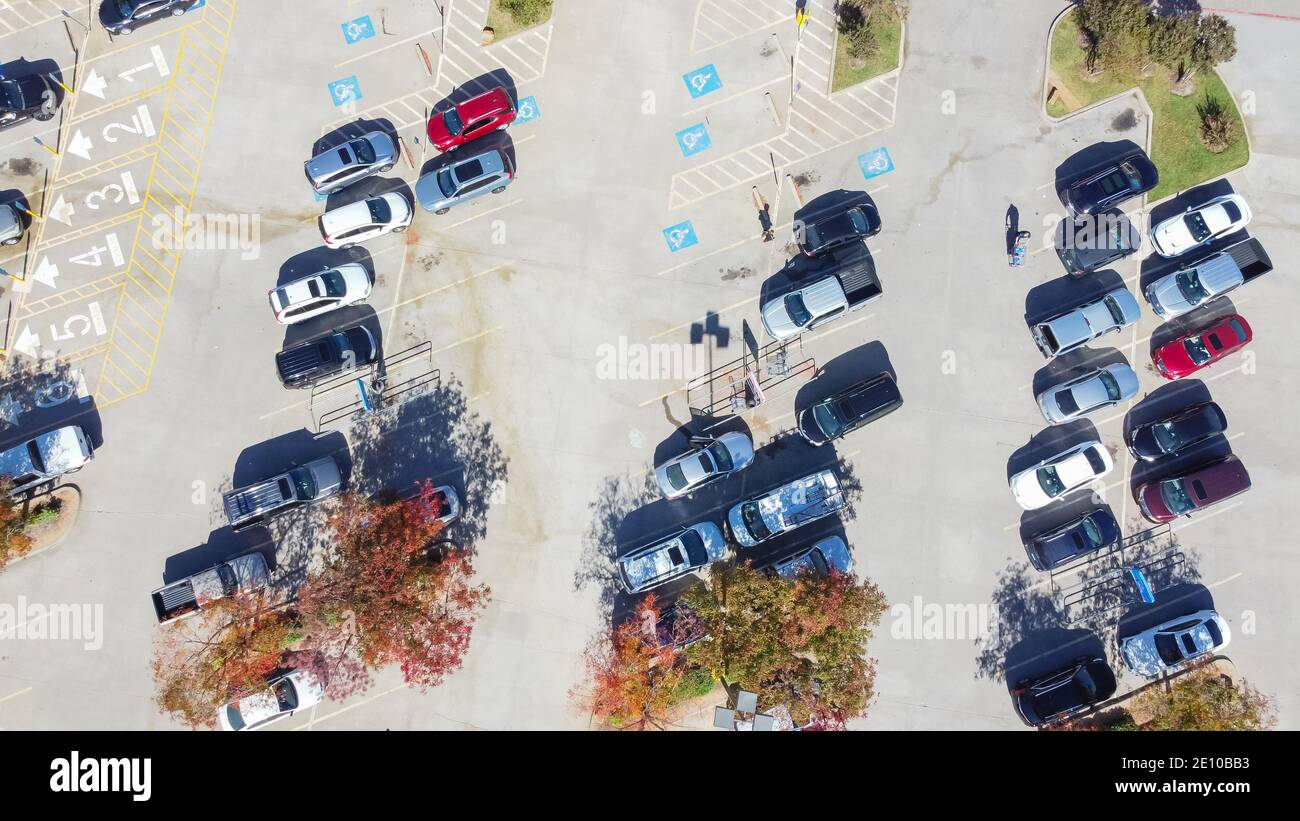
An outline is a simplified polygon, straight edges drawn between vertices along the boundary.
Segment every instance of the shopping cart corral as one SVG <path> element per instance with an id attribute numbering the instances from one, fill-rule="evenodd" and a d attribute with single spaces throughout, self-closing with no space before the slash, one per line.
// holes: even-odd
<path id="1" fill-rule="evenodd" d="M 772 398 L 789 391 L 777 389 L 792 381 L 797 384 L 812 378 L 816 372 L 815 359 L 803 355 L 802 336 L 793 340 L 771 342 L 737 359 L 689 381 L 686 388 L 688 405 L 693 417 L 714 418 L 742 414 L 763 405 Z"/>
<path id="2" fill-rule="evenodd" d="M 1051 576 L 1052 588 L 1062 606 L 1068 624 L 1073 625 L 1091 619 L 1109 616 L 1139 603 L 1155 604 L 1157 593 L 1184 582 L 1193 581 L 1185 554 L 1175 540 L 1168 525 L 1133 534 L 1125 538 L 1117 548 L 1091 556 L 1087 561 L 1053 572 Z M 1071 584 L 1061 585 L 1063 580 L 1075 578 Z"/>
<path id="3" fill-rule="evenodd" d="M 415 397 L 440 381 L 440 370 L 432 366 L 432 343 L 426 341 L 385 357 L 379 362 L 346 371 L 318 381 L 312 386 L 309 407 L 316 433 L 348 424 L 358 414 L 377 412 Z"/>

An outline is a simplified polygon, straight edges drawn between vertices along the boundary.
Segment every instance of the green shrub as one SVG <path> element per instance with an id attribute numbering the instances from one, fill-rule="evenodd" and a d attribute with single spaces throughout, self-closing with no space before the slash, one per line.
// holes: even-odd
<path id="1" fill-rule="evenodd" d="M 551 14 L 552 6 L 552 0 L 499 0 L 500 5 L 510 14 L 514 21 L 524 26 L 531 26 L 543 21 Z"/>
<path id="2" fill-rule="evenodd" d="M 27 519 L 26 523 L 28 527 L 45 525 L 54 521 L 58 518 L 59 512 L 55 507 L 47 505 L 40 508 L 30 515 Z"/>
<path id="3" fill-rule="evenodd" d="M 1140 729 L 1133 718 L 1130 714 L 1125 713 L 1124 715 L 1115 721 L 1104 726 L 1104 731 L 1137 731 Z"/>
<path id="4" fill-rule="evenodd" d="M 674 690 L 674 701 L 681 702 L 694 698 L 698 698 L 708 695 L 713 689 L 715 685 L 715 680 L 707 669 L 700 667 L 696 667 L 689 670 Z"/>
<path id="5" fill-rule="evenodd" d="M 1207 94 L 1204 102 L 1197 106 L 1197 112 L 1201 119 L 1200 136 L 1202 142 L 1208 150 L 1214 153 L 1221 153 L 1233 145 L 1239 137 L 1236 121 L 1219 98 Z"/>

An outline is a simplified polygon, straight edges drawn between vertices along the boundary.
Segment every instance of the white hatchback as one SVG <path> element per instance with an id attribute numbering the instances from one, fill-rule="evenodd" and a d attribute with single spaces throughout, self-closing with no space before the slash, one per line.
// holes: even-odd
<path id="1" fill-rule="evenodd" d="M 1009 485 L 1018 503 L 1026 510 L 1035 510 L 1046 506 L 1066 494 L 1108 474 L 1113 469 L 1113 460 L 1106 448 L 1098 441 L 1089 441 L 1076 446 L 1047 459 L 1032 467 L 1018 473 L 1010 479 Z"/>
<path id="2" fill-rule="evenodd" d="M 1164 257 L 1174 257 L 1207 244 L 1218 238 L 1245 228 L 1252 219 L 1252 213 L 1244 198 L 1235 193 L 1219 197 L 1158 224 L 1151 231 L 1151 239 L 1157 253 Z"/>
<path id="3" fill-rule="evenodd" d="M 297 323 L 343 307 L 364 301 L 371 292 L 371 280 L 364 266 L 356 263 L 350 263 L 303 277 L 271 290 L 268 294 L 269 301 L 277 322 L 288 325 Z"/>
<path id="4" fill-rule="evenodd" d="M 334 249 L 348 249 L 359 243 L 390 233 L 404 232 L 412 221 L 413 211 L 410 202 L 400 193 L 391 192 L 386 194 L 335 208 L 325 212 L 319 219 L 319 227 L 325 246 Z"/>

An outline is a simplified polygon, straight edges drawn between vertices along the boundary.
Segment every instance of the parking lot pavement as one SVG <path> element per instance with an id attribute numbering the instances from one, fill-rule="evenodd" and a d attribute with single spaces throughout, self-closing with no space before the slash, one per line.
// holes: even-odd
<path id="1" fill-rule="evenodd" d="M 786 3 L 704 0 L 691 16 L 652 2 L 622 3 L 617 11 L 563 4 L 540 28 L 482 47 L 483 0 L 449 0 L 444 34 L 423 2 L 372 8 L 330 0 L 322 14 L 288 18 L 267 5 L 209 0 L 207 12 L 86 49 L 80 71 L 105 78 L 102 100 L 79 87 L 49 191 L 76 211 L 44 222 L 35 247 L 59 273 L 21 293 L 11 336 L 71 355 L 102 422 L 104 446 L 76 482 L 89 502 L 67 543 L 4 570 L 0 598 L 104 603 L 104 650 L 29 641 L 8 652 L 0 680 L 0 727 L 171 727 L 150 702 L 149 645 L 156 627 L 144 594 L 195 565 L 253 547 L 272 549 L 283 573 L 300 572 L 302 520 L 276 531 L 274 546 L 233 539 L 216 509 L 222 489 L 323 448 L 345 448 L 363 490 L 433 475 L 471 498 L 463 532 L 493 593 L 463 668 L 426 694 L 410 690 L 388 669 L 367 693 L 292 717 L 276 728 L 586 728 L 567 696 L 581 676 L 580 649 L 628 603 L 612 589 L 613 555 L 689 521 L 722 517 L 735 501 L 827 466 L 853 482 L 853 516 L 813 524 L 751 556 L 763 564 L 826 532 L 843 532 L 860 571 L 882 587 L 893 605 L 869 646 L 880 671 L 868 728 L 1018 728 L 1005 683 L 1085 648 L 1115 653 L 1115 625 L 1131 629 L 1192 603 L 1211 602 L 1231 621 L 1237 669 L 1278 700 L 1283 726 L 1296 726 L 1287 625 L 1293 622 L 1295 442 L 1278 428 L 1276 408 L 1296 399 L 1283 270 L 1231 296 L 1257 331 L 1252 348 L 1172 392 L 1145 364 L 1162 330 L 1151 315 L 1080 356 L 1049 367 L 1033 346 L 1025 322 L 1112 282 L 1135 289 L 1153 268 L 1140 256 L 1085 282 L 1069 283 L 1047 239 L 1062 217 L 1057 170 L 1084 151 L 1145 141 L 1142 107 L 1131 97 L 1053 125 L 1040 114 L 1041 44 L 1056 8 L 1007 2 L 996 13 L 914 4 L 902 72 L 829 95 L 830 4 L 814 0 L 812 20 L 799 38 Z M 1020 537 L 1046 520 L 1023 514 L 1005 485 L 1012 468 L 1096 431 L 1117 466 L 1095 489 L 1131 536 L 1145 531 L 1130 494 L 1135 473 L 1122 428 L 1190 395 L 1208 392 L 1230 417 L 1228 447 L 1249 466 L 1255 489 L 1229 506 L 1146 537 L 1134 554 L 1178 556 L 1178 576 L 1157 577 L 1157 608 L 1144 610 L 1117 594 L 1085 600 L 1077 592 L 1124 563 L 1050 577 L 1027 568 Z M 492 140 L 513 155 L 519 176 L 505 191 L 435 216 L 418 209 L 411 229 L 342 253 L 322 250 L 315 221 L 324 207 L 302 179 L 301 164 L 319 145 L 366 127 L 400 135 L 403 160 L 328 206 L 393 189 L 409 195 L 420 172 L 439 161 L 424 143 L 424 114 L 490 84 L 503 83 L 534 113 Z M 437 386 L 319 440 L 310 392 L 282 390 L 272 369 L 273 353 L 316 328 L 284 329 L 270 318 L 264 293 L 283 280 L 344 259 L 363 263 L 376 279 L 372 297 L 346 315 L 377 330 L 386 353 L 423 346 Z M 871 197 L 884 226 L 869 243 L 885 294 L 786 348 L 789 364 L 812 363 L 816 380 L 797 369 L 759 408 L 694 420 L 691 409 L 728 400 L 737 362 L 766 343 L 758 308 L 782 281 L 800 209 L 844 192 Z M 1240 16 L 1241 56 L 1224 71 L 1231 88 L 1254 91 L 1253 164 L 1227 181 L 1256 207 L 1252 230 L 1279 264 L 1297 244 L 1287 222 L 1300 176 L 1284 79 L 1293 75 L 1284 20 Z M 664 503 L 647 484 L 654 464 L 686 446 L 685 430 L 747 429 L 762 448 L 753 468 L 693 499 Z M 831 447 L 812 448 L 791 435 L 795 415 L 820 389 L 890 370 L 906 401 L 902 409 Z M 1075 425 L 1047 431 L 1032 395 L 1061 372 L 1123 357 L 1139 372 L 1140 397 Z M 237 218 L 228 232 L 169 252 L 149 236 L 152 218 L 175 211 Z M 1024 268 L 1006 267 L 1004 217 L 1011 204 L 1035 238 Z M 1047 517 L 1090 505 L 1084 493 Z M 78 128 L 93 147 L 70 151 Z M 764 202 L 774 238 L 761 238 Z"/>

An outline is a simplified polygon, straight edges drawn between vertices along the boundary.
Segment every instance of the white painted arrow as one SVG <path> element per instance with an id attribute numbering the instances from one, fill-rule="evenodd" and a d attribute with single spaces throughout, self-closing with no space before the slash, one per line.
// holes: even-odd
<path id="1" fill-rule="evenodd" d="M 68 151 L 86 160 L 90 160 L 90 150 L 93 149 L 93 144 L 90 138 L 85 136 L 79 129 L 74 134 L 67 147 Z"/>
<path id="2" fill-rule="evenodd" d="M 18 338 L 14 344 L 14 348 L 32 358 L 37 358 L 36 352 L 40 345 L 40 340 L 39 336 L 31 331 L 29 326 L 24 326 Z"/>
<path id="3" fill-rule="evenodd" d="M 101 99 L 105 99 L 104 90 L 107 85 L 107 81 L 92 68 L 87 78 L 82 86 L 82 90 Z"/>
<path id="4" fill-rule="evenodd" d="M 49 261 L 48 257 L 43 256 L 40 261 L 36 269 L 32 274 L 32 278 L 52 288 L 56 287 L 54 282 L 59 275 L 59 270 L 57 265 Z"/>
<path id="5" fill-rule="evenodd" d="M 75 215 L 75 210 L 73 206 L 65 201 L 64 197 L 60 194 L 51 208 L 48 213 L 48 217 L 59 221 L 69 226 L 71 225 L 71 216 Z"/>

